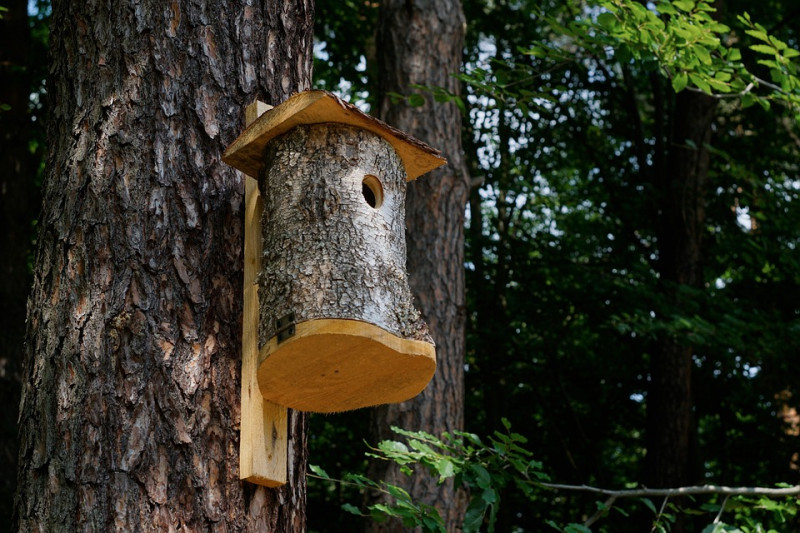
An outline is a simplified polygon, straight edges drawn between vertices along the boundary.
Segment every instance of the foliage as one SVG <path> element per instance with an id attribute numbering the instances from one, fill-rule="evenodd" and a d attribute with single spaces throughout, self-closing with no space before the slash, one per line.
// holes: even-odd
<path id="1" fill-rule="evenodd" d="M 668 532 L 681 512 L 698 516 L 708 523 L 702 533 L 724 532 L 765 532 L 770 524 L 785 526 L 798 512 L 800 487 L 789 487 L 791 495 L 769 494 L 773 489 L 734 489 L 727 487 L 694 487 L 658 490 L 641 489 L 614 491 L 582 486 L 565 486 L 550 483 L 541 463 L 532 459 L 532 453 L 522 446 L 528 441 L 522 435 L 511 432 L 510 423 L 504 419 L 504 432 L 497 431 L 484 442 L 475 434 L 460 432 L 450 435 L 446 433 L 440 438 L 423 431 L 415 432 L 392 428 L 404 441 L 383 441 L 366 456 L 397 463 L 404 474 L 414 476 L 416 467 L 425 469 L 442 481 L 453 476 L 457 484 L 466 487 L 470 494 L 470 502 L 462 527 L 463 532 L 495 531 L 503 490 L 511 487 L 531 503 L 548 490 L 589 491 L 611 497 L 602 502 L 595 502 L 596 512 L 581 523 L 575 522 L 563 525 L 549 518 L 543 521 L 552 528 L 567 533 L 591 532 L 590 527 L 614 511 L 625 517 L 631 516 L 618 501 L 624 498 L 634 498 L 652 514 L 652 531 Z M 423 532 L 445 533 L 443 522 L 435 508 L 417 502 L 402 488 L 358 474 L 347 474 L 343 480 L 334 479 L 318 466 L 311 465 L 309 476 L 337 484 L 351 485 L 366 493 L 378 491 L 389 495 L 392 503 L 367 505 L 367 514 L 351 503 L 342 504 L 342 509 L 357 516 L 369 516 L 380 522 L 397 518 L 406 527 L 419 527 Z M 692 506 L 679 506 L 669 500 L 682 494 L 702 494 L 712 496 L 705 504 L 694 500 Z M 659 494 L 664 497 L 659 507 L 651 499 Z M 751 492 L 753 496 L 729 496 L 738 492 Z M 726 513 L 733 519 L 729 525 L 721 520 Z"/>
<path id="2" fill-rule="evenodd" d="M 800 383 L 792 366 L 800 349 L 800 233 L 800 188 L 796 184 L 800 147 L 792 107 L 796 90 L 797 11 L 779 0 L 727 0 L 726 10 L 708 11 L 712 3 L 556 0 L 464 1 L 468 26 L 462 96 L 440 93 L 437 98 L 459 100 L 465 112 L 464 148 L 476 186 L 471 200 L 467 246 L 467 430 L 481 435 L 503 430 L 502 418 L 510 418 L 554 478 L 576 484 L 623 487 L 643 478 L 650 359 L 665 338 L 678 338 L 692 348 L 695 427 L 691 476 L 701 481 L 737 485 L 797 484 L 800 435 L 790 416 L 798 406 Z M 703 195 L 705 218 L 702 228 L 702 278 L 696 286 L 670 286 L 658 273 L 664 250 L 657 231 L 666 206 L 665 187 L 678 99 L 704 92 L 703 81 L 718 103 L 710 143 L 689 148 L 710 151 L 709 177 Z M 531 502 L 514 490 L 499 490 L 505 511 L 497 511 L 497 530 L 538 531 L 546 519 L 565 525 L 595 506 L 590 494 L 543 491 Z M 435 88 L 417 88 L 417 95 L 395 95 L 395 105 L 433 106 L 438 99 L 420 97 Z M 630 525 L 622 514 L 613 511 L 602 518 L 603 527 L 619 531 Z M 638 523 L 654 516 L 640 503 L 624 510 Z M 729 499 L 723 518 L 743 529 L 747 523 L 730 518 L 736 498 Z M 688 530 L 700 531 L 709 522 L 683 516 Z M 358 471 L 358 456 L 347 462 L 336 456 L 343 470 Z M 324 463 L 324 449 L 311 454 Z"/>
<path id="3" fill-rule="evenodd" d="M 394 95 L 396 105 L 426 106 L 453 98 L 465 113 L 464 141 L 471 175 L 482 184 L 473 191 L 467 247 L 468 316 L 467 430 L 479 434 L 503 433 L 503 418 L 510 418 L 554 478 L 572 483 L 630 488 L 642 474 L 649 359 L 660 339 L 672 334 L 692 344 L 695 417 L 694 476 L 708 482 L 766 485 L 798 481 L 800 433 L 792 415 L 800 406 L 800 390 L 795 361 L 800 349 L 800 188 L 797 183 L 800 143 L 796 128 L 781 112 L 797 103 L 798 9 L 786 0 L 727 0 L 724 11 L 707 1 L 641 2 L 630 0 L 464 0 L 469 25 L 465 53 L 462 96 L 417 86 L 417 95 Z M 679 287 L 681 306 L 667 299 L 656 270 L 662 249 L 653 226 L 665 203 L 654 185 L 667 153 L 666 135 L 674 120 L 676 93 L 710 93 L 720 102 L 710 145 L 712 155 L 704 226 L 703 279 L 700 287 Z M 638 500 L 634 506 L 607 508 L 591 494 L 543 490 L 531 483 L 532 497 L 489 469 L 493 492 L 478 484 L 480 477 L 462 462 L 448 459 L 440 464 L 461 468 L 477 508 L 502 531 L 538 531 L 548 519 L 565 530 L 581 531 L 575 518 L 600 510 L 603 528 L 618 532 L 642 514 L 664 527 L 682 506 L 660 500 Z M 317 1 L 315 85 L 370 104 L 376 96 L 375 34 L 378 2 Z M 367 433 L 365 412 L 311 418 L 310 455 L 332 473 L 363 471 L 365 460 L 354 445 Z M 739 496 L 694 504 L 706 531 L 756 531 L 760 512 L 773 513 L 776 531 L 797 529 L 794 499 L 783 502 Z M 352 486 L 309 483 L 309 529 L 344 531 L 359 528 L 354 515 L 338 512 L 342 503 L 356 499 L 359 490 L 389 490 L 378 482 L 356 477 Z M 30 148 L 43 163 L 48 3 L 41 1 L 30 19 L 33 43 L 30 115 L 36 126 Z M 463 446 L 479 450 L 469 434 L 440 438 L 443 447 L 421 439 L 435 454 L 459 457 Z M 436 525 L 436 516 L 398 492 L 399 514 Z M 719 523 L 707 523 L 722 510 Z"/>
<path id="4" fill-rule="evenodd" d="M 368 506 L 369 514 L 375 521 L 382 522 L 390 518 L 397 518 L 407 527 L 420 526 L 425 532 L 446 533 L 443 521 L 435 508 L 423 503 L 415 503 L 409 493 L 400 487 L 380 481 L 374 481 L 361 474 L 349 473 L 341 481 L 330 477 L 325 470 L 315 465 L 310 465 L 310 469 L 316 477 L 323 480 L 336 482 L 345 485 L 350 485 L 365 491 L 376 491 L 384 493 L 390 496 L 394 503 L 389 505 L 379 503 Z M 342 504 L 342 510 L 357 516 L 366 516 L 355 506 L 349 503 Z"/>
<path id="5" fill-rule="evenodd" d="M 755 63 L 768 73 L 769 81 L 760 76 L 754 68 L 747 66 L 741 49 L 736 45 L 740 39 L 735 30 L 715 18 L 717 9 L 707 0 L 661 0 L 654 4 L 628 0 L 593 0 L 584 7 L 585 14 L 563 23 L 544 9 L 535 9 L 536 16 L 545 22 L 560 37 L 551 41 L 519 46 L 522 55 L 546 60 L 553 65 L 544 71 L 532 70 L 528 62 L 495 61 L 492 69 L 476 67 L 461 75 L 463 80 L 485 94 L 502 99 L 511 98 L 524 108 L 551 100 L 560 87 L 543 83 L 551 69 L 563 69 L 574 63 L 595 64 L 612 63 L 623 66 L 638 62 L 646 71 L 659 71 L 669 80 L 676 93 L 689 88 L 722 98 L 737 97 L 745 108 L 757 103 L 768 111 L 772 102 L 780 102 L 791 109 L 796 119 L 800 121 L 800 82 L 797 59 L 799 51 L 773 35 L 746 12 L 736 17 L 740 30 L 756 41 L 747 48 L 758 55 Z"/>
<path id="6" fill-rule="evenodd" d="M 397 441 L 385 441 L 379 444 L 378 453 L 371 456 L 399 463 L 404 474 L 413 475 L 411 465 L 418 464 L 439 476 L 440 483 L 449 477 L 455 477 L 456 484 L 466 486 L 471 496 L 464 523 L 464 531 L 478 531 L 485 521 L 489 531 L 494 531 L 503 490 L 511 488 L 528 498 L 532 497 L 538 482 L 549 479 L 541 471 L 542 465 L 531 458 L 533 453 L 520 446 L 528 441 L 522 435 L 510 432 L 510 424 L 504 419 L 505 432 L 496 431 L 485 445 L 477 435 L 463 432 L 455 432 L 453 437 L 445 433 L 441 439 L 424 432 L 411 432 L 396 428 L 392 430 L 408 439 L 408 445 Z"/>
<path id="7" fill-rule="evenodd" d="M 376 92 L 375 35 L 379 2 L 346 0 L 316 0 L 315 5 L 315 44 L 314 81 L 316 88 L 337 91 L 351 101 L 367 107 L 373 104 Z"/>
<path id="8" fill-rule="evenodd" d="M 532 459 L 532 453 L 521 446 L 527 442 L 523 436 L 510 431 L 510 424 L 505 420 L 506 432 L 496 432 L 484 443 L 477 435 L 463 432 L 446 433 L 440 438 L 423 431 L 413 432 L 393 427 L 394 432 L 406 438 L 406 442 L 386 440 L 380 443 L 367 456 L 397 463 L 404 475 L 414 475 L 414 466 L 425 469 L 438 477 L 440 483 L 453 476 L 457 485 L 463 485 L 469 489 L 470 499 L 463 526 L 464 532 L 476 532 L 482 530 L 484 523 L 488 531 L 494 531 L 503 489 L 512 488 L 527 498 L 533 497 L 539 483 L 549 478 L 541 471 L 542 464 Z M 391 505 L 378 504 L 367 506 L 371 517 L 381 520 L 392 517 L 401 519 L 405 526 L 420 526 L 424 531 L 445 532 L 443 523 L 435 508 L 422 504 L 415 504 L 405 490 L 382 481 L 374 481 L 357 474 L 347 474 L 343 482 L 354 484 L 363 490 L 378 490 L 391 496 L 395 502 Z M 331 478 L 320 467 L 312 466 L 311 470 L 318 476 L 329 481 L 338 481 Z M 355 514 L 363 515 L 355 506 L 346 503 L 342 509 Z"/>
<path id="9" fill-rule="evenodd" d="M 633 59 L 644 62 L 654 62 L 670 80 L 674 90 L 679 93 L 690 84 L 708 94 L 723 94 L 732 93 L 741 97 L 744 107 L 758 101 L 767 110 L 772 99 L 782 101 L 800 113 L 800 81 L 797 77 L 797 64 L 792 62 L 800 53 L 775 36 L 769 35 L 765 26 L 751 20 L 747 12 L 736 17 L 746 33 L 758 40 L 748 48 L 764 56 L 756 62 L 769 68 L 771 82 L 767 82 L 751 72 L 743 62 L 741 50 L 735 46 L 731 28 L 715 19 L 716 8 L 709 2 L 701 0 L 662 0 L 656 4 L 655 9 L 649 9 L 640 3 L 626 0 L 602 0 L 597 5 L 605 10 L 597 17 L 596 22 L 580 34 L 591 38 L 599 28 L 598 37 L 591 48 L 616 46 L 615 54 L 621 54 L 619 61 L 624 62 Z M 763 96 L 757 96 L 751 91 L 758 86 L 765 86 L 770 92 Z"/>

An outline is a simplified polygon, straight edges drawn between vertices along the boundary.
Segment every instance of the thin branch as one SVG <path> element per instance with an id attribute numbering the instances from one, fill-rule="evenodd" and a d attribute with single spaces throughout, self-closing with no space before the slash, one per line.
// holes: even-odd
<path id="1" fill-rule="evenodd" d="M 542 487 L 558 490 L 580 491 L 618 498 L 633 498 L 651 496 L 673 497 L 687 495 L 716 494 L 731 496 L 756 496 L 779 497 L 800 495 L 800 485 L 784 488 L 750 487 L 734 487 L 711 485 L 681 487 L 677 488 L 651 489 L 646 488 L 638 489 L 614 490 L 605 489 L 584 485 L 571 485 L 548 483 L 540 483 Z"/>
<path id="2" fill-rule="evenodd" d="M 365 489 L 366 488 L 391 496 L 392 493 L 376 484 L 371 486 L 346 480 L 320 476 L 306 471 L 306 477 L 317 479 L 354 487 L 361 489 Z"/>
<path id="3" fill-rule="evenodd" d="M 784 90 L 779 86 L 755 76 L 751 75 L 755 82 L 750 82 L 742 91 L 734 93 L 713 93 L 709 94 L 702 90 L 696 87 L 686 87 L 686 91 L 701 93 L 719 100 L 737 98 L 744 96 L 746 94 L 751 92 L 757 82 L 759 86 L 765 87 L 783 96 L 788 97 L 792 94 Z"/>
<path id="4" fill-rule="evenodd" d="M 725 508 L 727 502 L 730 497 L 730 495 L 726 495 L 720 507 L 720 509 L 718 513 L 713 522 L 713 524 L 717 524 L 721 522 L 721 518 Z"/>
<path id="5" fill-rule="evenodd" d="M 665 496 L 663 501 L 661 507 L 658 512 L 652 526 L 651 533 L 655 532 L 657 529 L 659 521 L 664 512 L 664 511 L 669 500 L 669 495 Z"/>
<path id="6" fill-rule="evenodd" d="M 610 496 L 604 503 L 602 508 L 598 509 L 590 518 L 585 521 L 583 525 L 588 528 L 592 525 L 609 511 L 613 506 L 616 500 L 617 496 Z"/>

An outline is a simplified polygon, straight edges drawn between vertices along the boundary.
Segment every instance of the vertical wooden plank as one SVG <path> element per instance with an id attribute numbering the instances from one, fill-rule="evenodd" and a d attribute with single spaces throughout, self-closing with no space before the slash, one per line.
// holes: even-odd
<path id="1" fill-rule="evenodd" d="M 240 478 L 255 484 L 273 487 L 285 484 L 287 480 L 287 412 L 285 408 L 264 400 L 260 393 L 257 377 L 259 351 L 258 346 L 259 307 L 256 275 L 261 269 L 262 244 L 260 222 L 263 201 L 258 190 L 256 177 L 245 176 L 244 306 L 243 315 L 240 456 Z M 273 107 L 256 100 L 246 108 L 246 126 Z"/>

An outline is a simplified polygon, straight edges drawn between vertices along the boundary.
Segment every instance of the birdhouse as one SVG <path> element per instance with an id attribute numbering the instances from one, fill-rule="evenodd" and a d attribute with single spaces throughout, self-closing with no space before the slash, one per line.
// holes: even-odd
<path id="1" fill-rule="evenodd" d="M 278 405 L 313 412 L 335 412 L 406 400 L 420 393 L 435 371 L 435 348 L 426 326 L 414 307 L 405 269 L 405 195 L 407 182 L 445 163 L 436 150 L 372 117 L 325 91 L 308 91 L 296 95 L 257 118 L 227 150 L 222 160 L 257 179 L 259 201 L 254 218 L 246 220 L 246 233 L 258 235 L 252 259 L 258 304 L 251 306 L 252 317 L 245 308 L 245 331 L 258 338 L 257 384 L 263 399 Z"/>

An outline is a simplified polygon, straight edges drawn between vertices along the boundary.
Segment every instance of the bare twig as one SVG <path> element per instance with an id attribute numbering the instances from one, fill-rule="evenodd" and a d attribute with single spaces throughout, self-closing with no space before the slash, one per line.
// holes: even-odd
<path id="1" fill-rule="evenodd" d="M 651 533 L 656 532 L 660 519 L 663 514 L 667 504 L 669 500 L 669 495 L 665 496 L 661 506 L 656 516 L 652 526 Z"/>
<path id="2" fill-rule="evenodd" d="M 726 495 L 721 505 L 720 504 L 720 509 L 718 513 L 713 522 L 715 524 L 717 524 L 721 522 L 721 518 L 723 513 L 725 509 L 726 504 L 730 496 L 731 495 Z"/>
<path id="3" fill-rule="evenodd" d="M 750 487 L 733 487 L 713 485 L 693 486 L 674 488 L 652 489 L 647 488 L 618 490 L 603 489 L 586 485 L 571 485 L 548 483 L 541 483 L 542 487 L 558 490 L 567 490 L 593 493 L 618 498 L 631 498 L 652 496 L 659 497 L 672 497 L 688 495 L 715 494 L 730 496 L 755 496 L 778 497 L 800 495 L 800 485 L 786 488 Z"/>
<path id="4" fill-rule="evenodd" d="M 583 525 L 588 528 L 598 520 L 610 510 L 613 506 L 617 496 L 610 496 L 604 503 L 602 507 L 595 512 L 590 518 L 585 521 Z"/>

